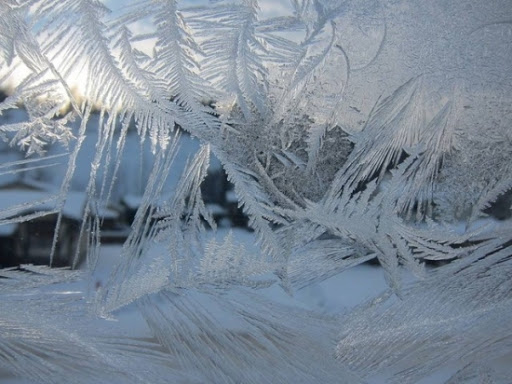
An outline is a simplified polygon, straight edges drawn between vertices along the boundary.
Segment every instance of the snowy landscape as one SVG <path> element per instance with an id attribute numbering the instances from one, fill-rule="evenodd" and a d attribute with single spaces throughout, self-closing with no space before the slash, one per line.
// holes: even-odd
<path id="1" fill-rule="evenodd" d="M 475 1 L 471 0 L 200 0 L 2 0 L 0 12 L 0 383 L 329 383 L 512 384 L 512 12 L 510 0 Z"/>

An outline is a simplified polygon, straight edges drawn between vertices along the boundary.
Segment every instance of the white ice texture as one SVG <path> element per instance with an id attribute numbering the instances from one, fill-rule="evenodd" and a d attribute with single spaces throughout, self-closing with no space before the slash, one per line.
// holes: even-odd
<path id="1" fill-rule="evenodd" d="M 512 5 L 510 0 L 282 0 L 275 2 L 252 0 L 201 1 L 152 0 L 128 1 L 112 11 L 100 0 L 4 0 L 0 2 L 0 84 L 7 97 L 0 104 L 0 242 L 4 260 L 23 248 L 22 225 L 36 221 L 53 223 L 52 238 L 43 266 L 24 265 L 0 270 L 0 380 L 16 377 L 36 383 L 374 383 L 385 382 L 508 383 L 512 374 L 512 206 Z M 215 235 L 217 213 L 203 200 L 202 185 L 209 172 L 223 168 L 252 232 L 234 231 Z M 387 288 L 358 306 L 336 310 L 298 300 L 328 289 L 329 300 L 346 297 L 349 302 L 371 280 L 348 278 L 354 289 L 333 282 L 372 259 Z M 122 201 L 136 212 L 123 247 L 108 248 L 102 227 Z M 77 223 L 71 246 L 69 238 L 69 219 Z M 59 268 L 64 258 L 69 268 Z"/>

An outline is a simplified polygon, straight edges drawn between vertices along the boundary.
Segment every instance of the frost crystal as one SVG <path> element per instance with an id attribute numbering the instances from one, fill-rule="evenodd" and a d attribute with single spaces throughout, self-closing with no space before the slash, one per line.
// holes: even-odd
<path id="1" fill-rule="evenodd" d="M 410 384 L 441 372 L 447 383 L 505 382 L 512 373 L 505 361 L 511 354 L 512 194 L 512 68 L 512 8 L 509 1 L 389 0 L 281 0 L 278 10 L 259 0 L 193 1 L 149 0 L 129 2 L 113 12 L 101 0 L 3 0 L 0 4 L 0 84 L 5 92 L 0 103 L 0 253 L 0 372 L 44 383 L 80 382 L 285 383 L 390 381 Z M 335 276 L 375 259 L 390 289 L 339 318 L 298 300 L 308 289 L 317 293 Z M 204 197 L 205 180 L 224 172 L 253 232 L 222 229 L 238 211 L 222 194 L 219 207 Z M 105 244 L 122 231 L 123 247 Z M 47 266 L 16 265 L 35 258 Z M 352 293 L 339 291 L 335 295 L 344 300 Z"/>

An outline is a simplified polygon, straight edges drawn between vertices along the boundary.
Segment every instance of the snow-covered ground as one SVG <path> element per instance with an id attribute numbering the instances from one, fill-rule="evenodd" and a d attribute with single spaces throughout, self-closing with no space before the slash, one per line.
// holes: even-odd
<path id="1" fill-rule="evenodd" d="M 320 313 L 335 315 L 347 313 L 356 306 L 379 295 L 387 288 L 382 269 L 374 265 L 363 264 L 350 269 L 319 283 L 300 289 L 292 297 L 276 284 L 259 292 L 266 298 L 279 303 L 294 307 L 311 310 Z M 97 265 L 89 281 L 82 281 L 59 285 L 58 289 L 65 291 L 82 291 L 85 297 L 93 297 L 96 290 L 104 286 L 110 274 L 120 258 L 121 245 L 102 245 Z M 115 313 L 115 317 L 109 321 L 115 321 L 117 326 L 126 331 L 131 337 L 151 337 L 150 331 L 139 311 L 134 305 L 128 305 Z M 227 229 L 221 228 L 215 233 L 209 231 L 209 236 L 215 236 L 219 243 L 231 230 L 236 242 L 244 245 L 246 249 L 257 252 L 254 233 L 241 229 Z M 12 377 L 5 373 L 0 371 L 0 384 L 34 384 L 30 381 Z M 439 372 L 421 384 L 435 384 L 450 373 Z M 383 382 L 379 377 L 368 381 L 375 384 Z M 226 322 L 225 326 L 230 328 L 230 319 L 219 319 Z"/>
<path id="2" fill-rule="evenodd" d="M 362 265 L 353 268 L 329 279 L 300 290 L 292 297 L 276 284 L 259 292 L 266 298 L 285 305 L 307 309 L 323 313 L 336 314 L 342 314 L 364 301 L 376 296 L 387 288 L 380 268 L 370 265 Z M 94 295 L 94 290 L 104 286 L 112 270 L 118 261 L 122 245 L 103 245 L 101 251 L 98 263 L 89 281 L 82 281 L 59 285 L 57 289 L 72 291 L 81 290 L 86 298 Z M 117 326 L 127 330 L 132 337 L 150 337 L 150 330 L 134 305 L 128 305 L 115 313 L 115 318 L 111 320 L 116 322 Z M 243 243 L 247 250 L 258 251 L 255 242 L 254 233 L 241 229 L 231 229 L 237 243 Z M 27 384 L 32 382 L 11 377 L 4 373 L 0 372 L 0 384 Z M 219 243 L 231 230 L 223 228 L 214 233 Z M 213 236 L 214 232 L 208 232 Z"/>
<path id="3" fill-rule="evenodd" d="M 363 264 L 352 268 L 322 282 L 309 286 L 298 291 L 292 297 L 276 284 L 264 289 L 262 293 L 269 298 L 287 305 L 297 306 L 329 314 L 341 314 L 345 313 L 357 305 L 378 295 L 388 288 L 381 268 L 373 265 Z M 98 264 L 93 275 L 94 285 L 103 286 L 106 282 L 111 271 L 117 262 L 121 248 L 121 245 L 103 245 Z M 218 243 L 231 231 L 237 243 L 243 244 L 248 251 L 258 252 L 253 232 L 238 228 L 220 228 L 215 232 L 215 237 Z M 213 230 L 209 234 L 214 235 Z"/>
<path id="4" fill-rule="evenodd" d="M 381 268 L 375 265 L 363 264 L 349 269 L 324 281 L 306 287 L 296 292 L 291 296 L 282 289 L 278 284 L 259 290 L 259 294 L 272 301 L 292 307 L 310 310 L 319 313 L 334 315 L 342 315 L 348 313 L 356 306 L 378 296 L 388 288 Z M 110 274 L 119 260 L 122 245 L 102 245 L 97 265 L 89 279 L 71 283 L 58 285 L 57 289 L 65 291 L 81 291 L 84 297 L 93 298 L 96 290 L 100 289 L 105 286 Z M 135 305 L 129 305 L 115 312 L 115 317 L 109 320 L 115 322 L 116 326 L 124 330 L 132 337 L 152 337 L 150 330 Z M 220 228 L 217 232 L 209 231 L 208 236 L 214 237 L 219 245 L 231 231 L 235 242 L 242 245 L 248 250 L 257 254 L 258 249 L 255 243 L 255 236 L 253 232 L 237 228 Z M 455 368 L 441 370 L 434 373 L 429 377 L 419 382 L 419 384 L 430 384 L 441 383 L 448 379 L 454 372 Z M 32 382 L 12 377 L 6 373 L 0 371 L 0 384 L 32 384 Z M 373 377 L 368 380 L 368 384 L 377 384 L 386 382 L 383 377 Z M 226 322 L 225 327 L 230 328 L 232 319 L 223 319 L 221 314 L 217 320 Z M 412 279 L 411 275 L 405 271 L 403 276 L 405 281 Z M 474 227 L 485 227 L 484 222 L 478 222 Z M 497 224 L 488 221 L 487 225 Z"/>

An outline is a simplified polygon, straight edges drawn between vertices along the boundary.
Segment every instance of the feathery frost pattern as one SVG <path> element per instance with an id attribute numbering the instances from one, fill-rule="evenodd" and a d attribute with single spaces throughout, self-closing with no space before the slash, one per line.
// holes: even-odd
<path id="1" fill-rule="evenodd" d="M 272 3 L 255 0 L 205 0 L 199 4 L 186 0 L 140 0 L 110 10 L 111 0 L 4 0 L 0 2 L 0 268 L 0 378 L 14 376 L 40 383 L 352 383 L 383 382 L 508 383 L 511 376 L 512 316 L 512 68 L 512 8 L 507 0 L 487 2 L 436 0 L 280 0 Z M 352 273 L 373 268 L 384 278 L 386 289 L 352 308 L 302 300 Z M 211 203 L 203 189 L 221 167 L 232 187 L 230 201 L 223 190 L 222 207 Z M 123 207 L 133 214 L 121 247 L 110 246 L 113 234 L 108 226 L 114 210 Z M 233 195 L 250 228 L 225 230 L 225 211 L 234 216 Z M 338 288 L 329 294 L 344 302 L 354 293 Z M 39 231 L 50 239 L 46 247 L 32 238 Z M 28 255 L 42 261 L 45 265 L 26 264 Z M 372 281 L 357 282 L 355 289 Z"/>

